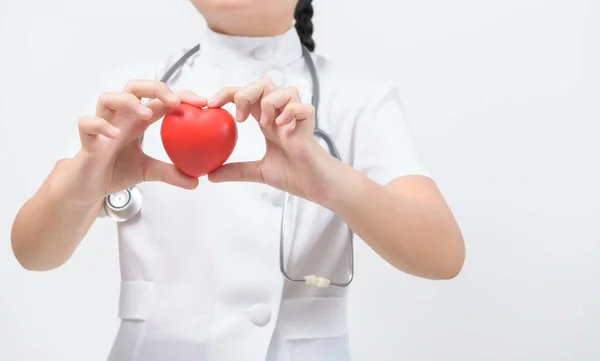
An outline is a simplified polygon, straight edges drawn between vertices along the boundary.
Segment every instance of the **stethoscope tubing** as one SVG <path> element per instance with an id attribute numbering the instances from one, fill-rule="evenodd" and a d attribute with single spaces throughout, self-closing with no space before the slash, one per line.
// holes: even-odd
<path id="1" fill-rule="evenodd" d="M 286 192 L 283 205 L 280 234 L 280 270 L 285 279 L 292 283 L 301 283 L 321 287 L 348 287 L 354 279 L 354 261 L 353 238 L 352 233 L 349 229 L 349 245 L 350 249 L 348 278 L 342 282 L 332 281 L 326 278 L 313 275 L 297 278 L 292 277 L 287 273 L 285 265 L 285 244 L 286 223 L 291 195 Z M 130 220 L 139 215 L 142 210 L 143 200 L 142 193 L 136 185 L 119 192 L 113 193 L 105 198 L 104 209 L 108 216 L 118 222 L 124 222 Z M 314 135 L 316 139 L 324 141 L 328 151 L 336 159 L 341 160 L 340 154 L 331 136 L 319 127 L 319 117 L 318 113 L 320 98 L 320 86 L 316 68 L 308 49 L 303 46 L 302 53 L 310 72 L 312 83 L 312 96 L 311 103 L 315 109 L 315 126 Z M 175 63 L 169 69 L 161 78 L 161 82 L 168 83 L 179 68 L 192 56 L 200 50 L 200 43 L 189 50 Z M 140 148 L 143 144 L 144 133 L 140 139 Z M 121 197 L 126 197 L 124 201 Z"/>

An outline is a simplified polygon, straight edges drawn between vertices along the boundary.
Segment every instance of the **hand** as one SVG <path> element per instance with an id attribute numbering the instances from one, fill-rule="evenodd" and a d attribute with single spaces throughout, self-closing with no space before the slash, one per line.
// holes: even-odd
<path id="1" fill-rule="evenodd" d="M 153 123 L 162 118 L 170 107 L 177 106 L 182 101 L 202 107 L 206 105 L 206 99 L 188 91 L 173 93 L 166 84 L 154 81 L 138 80 L 129 82 L 122 92 L 102 94 L 99 98 L 95 116 L 84 116 L 79 121 L 81 148 L 77 155 L 71 160 L 71 172 L 58 182 L 78 202 L 91 203 L 112 193 L 145 181 L 159 181 L 187 189 L 194 189 L 198 184 L 198 179 L 189 177 L 180 172 L 173 165 L 153 159 L 142 152 L 139 140 L 146 129 Z M 141 98 L 155 98 L 145 105 L 141 104 Z"/>
<path id="2" fill-rule="evenodd" d="M 259 122 L 266 141 L 266 152 L 262 160 L 226 164 L 209 175 L 209 180 L 213 182 L 240 181 L 264 183 L 297 196 L 313 201 L 318 202 L 326 196 L 330 188 L 330 175 L 332 162 L 337 161 L 314 139 L 315 111 L 313 105 L 301 103 L 298 91 L 295 87 L 277 89 L 269 79 L 261 79 L 242 88 L 236 87 L 224 88 L 208 102 L 208 107 L 220 107 L 232 101 L 236 107 L 236 120 L 243 123 L 250 115 Z"/>

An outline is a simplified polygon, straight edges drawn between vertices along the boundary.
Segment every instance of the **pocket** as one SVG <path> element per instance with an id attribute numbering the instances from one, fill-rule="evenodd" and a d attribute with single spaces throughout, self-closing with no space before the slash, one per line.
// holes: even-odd
<path id="1" fill-rule="evenodd" d="M 283 299 L 279 318 L 285 340 L 290 361 L 349 361 L 350 357 L 347 327 L 346 298 L 342 297 L 323 297 L 315 298 Z"/>
<path id="2" fill-rule="evenodd" d="M 121 323 L 108 357 L 108 361 L 132 361 L 136 359 L 143 332 L 154 294 L 154 283 L 146 281 L 125 281 L 121 283 L 118 313 Z"/>
<path id="3" fill-rule="evenodd" d="M 190 361 L 205 360 L 207 353 L 206 339 L 211 320 L 208 314 L 200 313 L 198 308 L 183 307 L 179 304 L 172 304 L 162 293 L 156 294 L 154 282 L 144 281 L 126 281 L 121 283 L 121 291 L 119 303 L 119 316 L 121 324 L 107 361 Z"/>
<path id="4" fill-rule="evenodd" d="M 350 361 L 350 357 L 348 337 L 346 336 L 336 336 L 336 337 L 305 339 L 289 339 L 287 340 L 290 361 Z"/>
<path id="5" fill-rule="evenodd" d="M 126 320 L 122 320 L 114 342 L 108 357 L 108 361 L 134 361 L 137 357 L 137 353 L 144 325 L 144 321 Z"/>
<path id="6" fill-rule="evenodd" d="M 207 345 L 204 340 L 196 339 L 191 334 L 186 337 L 176 334 L 151 334 L 148 329 L 147 321 L 131 320 L 122 320 L 118 333 L 108 358 L 108 361 L 190 361 L 207 360 L 208 350 Z"/>

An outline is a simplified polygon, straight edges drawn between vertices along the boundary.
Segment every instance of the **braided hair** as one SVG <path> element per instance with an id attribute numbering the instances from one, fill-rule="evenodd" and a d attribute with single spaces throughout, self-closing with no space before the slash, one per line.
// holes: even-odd
<path id="1" fill-rule="evenodd" d="M 312 36 L 313 32 L 313 28 L 312 17 L 314 12 L 312 2 L 312 0 L 298 0 L 295 10 L 294 18 L 296 19 L 295 27 L 300 38 L 302 44 L 310 51 L 314 51 L 315 47 L 315 42 Z"/>

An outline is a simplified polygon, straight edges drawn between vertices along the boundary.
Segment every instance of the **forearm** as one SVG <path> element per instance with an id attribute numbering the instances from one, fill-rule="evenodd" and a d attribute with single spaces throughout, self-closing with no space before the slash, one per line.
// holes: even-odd
<path id="1" fill-rule="evenodd" d="M 98 212 L 100 204 L 81 204 L 70 200 L 67 188 L 59 184 L 61 172 L 68 172 L 69 159 L 58 163 L 53 171 L 33 197 L 28 200 L 19 211 L 13 223 L 11 235 L 11 241 L 14 254 L 24 268 L 32 270 L 46 270 L 55 268 L 66 262 L 78 245 Z"/>
<path id="2" fill-rule="evenodd" d="M 430 201 L 379 185 L 352 168 L 341 163 L 335 163 L 336 187 L 331 191 L 326 206 L 340 216 L 358 236 L 362 239 L 378 254 L 397 269 L 421 277 L 433 279 L 446 279 L 454 277 L 461 269 L 464 257 L 464 247 L 460 232 L 451 213 L 445 205 L 438 201 Z"/>

